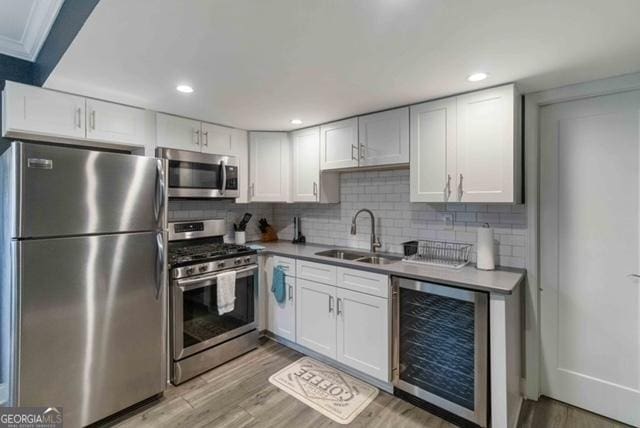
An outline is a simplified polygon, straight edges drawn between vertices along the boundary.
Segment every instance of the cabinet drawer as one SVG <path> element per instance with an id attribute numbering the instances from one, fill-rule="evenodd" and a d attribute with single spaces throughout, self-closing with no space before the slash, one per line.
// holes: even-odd
<path id="1" fill-rule="evenodd" d="M 298 278 L 301 278 L 329 285 L 336 285 L 336 266 L 299 260 L 298 259 L 296 269 Z"/>
<path id="2" fill-rule="evenodd" d="M 389 279 L 387 275 L 339 267 L 337 271 L 337 286 L 343 288 L 359 292 L 386 298 L 388 298 L 389 292 Z"/>
<path id="3" fill-rule="evenodd" d="M 274 256 L 273 263 L 274 267 L 278 266 L 282 267 L 288 276 L 296 277 L 296 260 L 292 258 L 278 256 Z"/>

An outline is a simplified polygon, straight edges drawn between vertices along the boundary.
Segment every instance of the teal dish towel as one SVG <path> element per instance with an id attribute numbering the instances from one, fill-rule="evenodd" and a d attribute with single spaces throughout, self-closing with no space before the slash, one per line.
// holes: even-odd
<path id="1" fill-rule="evenodd" d="M 273 272 L 273 278 L 271 290 L 274 295 L 277 302 L 282 304 L 286 299 L 285 273 L 285 270 L 280 266 L 275 266 Z"/>

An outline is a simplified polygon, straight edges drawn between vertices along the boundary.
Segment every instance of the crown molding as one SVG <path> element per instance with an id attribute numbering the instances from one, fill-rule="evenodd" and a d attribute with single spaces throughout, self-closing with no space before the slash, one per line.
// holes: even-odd
<path id="1" fill-rule="evenodd" d="M 40 50 L 46 39 L 62 5 L 65 0 L 35 0 L 25 23 L 22 36 L 20 40 L 16 40 L 0 35 L 0 53 L 33 62 L 35 61 Z"/>

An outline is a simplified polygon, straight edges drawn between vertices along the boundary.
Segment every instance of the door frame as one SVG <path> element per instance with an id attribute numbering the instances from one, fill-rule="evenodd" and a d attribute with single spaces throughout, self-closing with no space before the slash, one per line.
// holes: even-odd
<path id="1" fill-rule="evenodd" d="M 524 98 L 524 130 L 525 202 L 526 206 L 528 238 L 526 262 L 527 274 L 525 292 L 525 350 L 525 382 L 523 390 L 525 397 L 532 400 L 538 400 L 540 396 L 541 352 L 540 309 L 540 232 L 539 216 L 540 210 L 539 186 L 540 170 L 540 130 L 539 109 L 547 105 L 593 97 L 640 90 L 640 73 L 634 73 L 575 84 L 528 94 Z"/>

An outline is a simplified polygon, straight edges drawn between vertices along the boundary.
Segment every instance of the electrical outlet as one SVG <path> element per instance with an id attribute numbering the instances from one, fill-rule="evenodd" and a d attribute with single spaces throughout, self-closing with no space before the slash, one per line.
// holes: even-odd
<path id="1" fill-rule="evenodd" d="M 442 220 L 444 225 L 444 229 L 447 230 L 453 230 L 454 226 L 454 217 L 453 213 L 446 213 L 442 215 Z"/>

